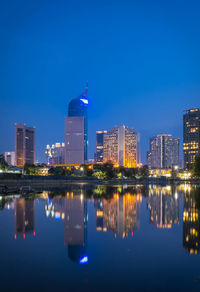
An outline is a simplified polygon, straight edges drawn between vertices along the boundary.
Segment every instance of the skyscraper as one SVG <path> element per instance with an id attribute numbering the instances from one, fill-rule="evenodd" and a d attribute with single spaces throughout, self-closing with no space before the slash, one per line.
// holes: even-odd
<path id="1" fill-rule="evenodd" d="M 147 154 L 147 162 L 150 169 L 157 168 L 170 168 L 174 166 L 179 166 L 179 138 L 172 138 L 172 135 L 161 134 L 151 138 L 150 141 L 150 150 Z"/>
<path id="2" fill-rule="evenodd" d="M 107 131 L 96 131 L 96 151 L 94 157 L 94 161 L 97 162 L 103 162 L 103 143 L 104 135 L 107 134 Z"/>
<path id="3" fill-rule="evenodd" d="M 24 164 L 34 164 L 35 162 L 35 127 L 28 127 L 24 124 L 15 124 L 15 165 L 18 166 L 24 166 Z"/>
<path id="4" fill-rule="evenodd" d="M 87 118 L 88 100 L 87 96 L 88 90 L 88 85 L 87 85 L 84 93 L 76 98 L 72 99 L 68 107 L 68 117 L 65 118 L 65 151 L 66 149 L 65 158 L 65 163 L 82 163 L 87 162 L 88 158 L 88 125 Z"/>
<path id="5" fill-rule="evenodd" d="M 183 143 L 184 163 L 184 167 L 191 167 L 194 162 L 197 155 L 200 154 L 200 109 L 195 108 L 197 109 L 192 109 L 186 110 L 184 115 L 183 116 Z"/>
<path id="6" fill-rule="evenodd" d="M 126 167 L 136 167 L 137 165 L 137 156 L 139 151 L 137 151 L 138 143 L 137 138 L 138 140 L 138 135 L 134 130 L 123 125 L 122 126 L 111 129 L 108 133 L 104 135 L 103 161 L 106 162 L 110 161 L 115 164 L 117 164 Z"/>

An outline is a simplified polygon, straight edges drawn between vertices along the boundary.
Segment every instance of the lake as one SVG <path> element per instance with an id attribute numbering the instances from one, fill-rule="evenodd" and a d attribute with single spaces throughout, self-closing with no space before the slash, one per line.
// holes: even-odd
<path id="1" fill-rule="evenodd" d="M 200 234 L 200 190 L 197 186 L 183 185 L 177 187 L 171 186 L 151 186 L 147 187 L 137 186 L 102 186 L 74 185 L 65 190 L 45 190 L 35 195 L 24 197 L 19 196 L 1 197 L 0 202 L 0 247 L 1 253 L 0 268 L 1 290 L 6 291 L 149 291 L 200 291 L 200 258 L 199 254 Z"/>

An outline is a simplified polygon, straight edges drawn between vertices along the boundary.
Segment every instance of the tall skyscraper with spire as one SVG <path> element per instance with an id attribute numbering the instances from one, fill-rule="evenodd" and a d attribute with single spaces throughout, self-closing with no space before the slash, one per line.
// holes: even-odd
<path id="1" fill-rule="evenodd" d="M 88 158 L 88 121 L 87 117 L 88 113 L 88 83 L 86 85 L 85 92 L 79 96 L 71 100 L 68 107 L 68 117 L 65 118 L 65 163 L 69 164 L 78 163 L 82 163 L 87 162 Z"/>

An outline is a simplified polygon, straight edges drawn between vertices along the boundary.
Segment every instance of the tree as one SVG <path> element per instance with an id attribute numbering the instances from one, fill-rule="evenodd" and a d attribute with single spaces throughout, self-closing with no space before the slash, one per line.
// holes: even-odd
<path id="1" fill-rule="evenodd" d="M 8 166 L 7 162 L 6 162 L 3 154 L 0 154 L 0 169 L 4 170 L 4 171 L 8 170 Z"/>
<path id="2" fill-rule="evenodd" d="M 200 177 L 200 155 L 198 155 L 195 160 L 194 167 L 193 165 L 192 173 L 194 177 Z"/>
<path id="3" fill-rule="evenodd" d="M 144 178 L 148 177 L 149 176 L 149 172 L 148 165 L 145 165 L 141 167 L 140 170 L 140 175 Z"/>

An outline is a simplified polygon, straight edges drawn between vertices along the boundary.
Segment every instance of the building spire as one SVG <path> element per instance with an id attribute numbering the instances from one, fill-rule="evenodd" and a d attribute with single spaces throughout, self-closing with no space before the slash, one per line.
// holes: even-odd
<path id="1" fill-rule="evenodd" d="M 88 82 L 87 80 L 85 90 L 85 94 L 84 94 L 87 98 L 88 92 Z"/>

